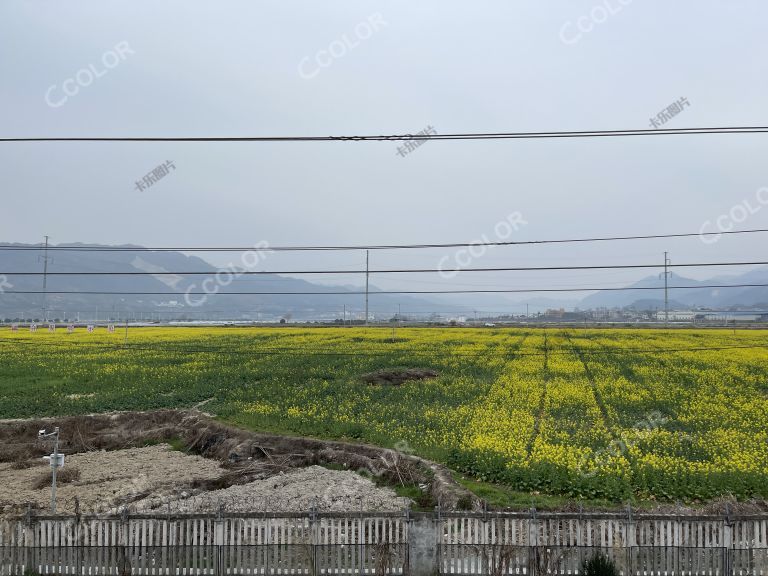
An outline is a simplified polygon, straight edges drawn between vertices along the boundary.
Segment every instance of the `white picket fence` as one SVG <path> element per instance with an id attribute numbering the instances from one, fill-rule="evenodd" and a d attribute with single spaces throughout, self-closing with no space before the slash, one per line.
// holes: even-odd
<path id="1" fill-rule="evenodd" d="M 538 517 L 504 514 L 485 517 L 452 516 L 441 520 L 440 539 L 440 574 L 486 575 L 492 572 L 499 574 L 577 574 L 582 561 L 598 550 L 612 557 L 623 574 L 654 575 L 719 575 L 723 574 L 768 576 L 768 516 L 735 519 L 715 518 L 620 516 L 546 514 Z"/>
<path id="2" fill-rule="evenodd" d="M 676 516 L 647 516 L 546 514 L 535 515 L 503 514 L 461 516 L 453 515 L 442 517 L 442 544 L 492 544 L 505 543 L 523 546 L 579 546 L 609 548 L 635 546 L 652 547 L 733 548 L 768 548 L 768 515 L 736 519 Z"/>
<path id="3" fill-rule="evenodd" d="M 376 562 L 372 554 L 378 547 L 385 546 L 393 561 L 387 571 L 393 574 L 402 574 L 404 563 L 403 551 L 407 533 L 405 517 L 349 516 L 345 517 L 196 517 L 66 518 L 56 519 L 42 518 L 29 521 L 0 521 L 0 563 L 0 575 L 20 574 L 27 569 L 46 574 L 314 574 L 317 566 L 324 566 L 324 573 L 345 574 L 374 573 Z"/>
<path id="4" fill-rule="evenodd" d="M 768 515 L 727 519 L 722 517 L 627 516 L 606 514 L 438 513 L 369 514 L 219 515 L 174 516 L 50 517 L 37 516 L 0 520 L 0 576 L 20 576 L 24 573 L 89 575 L 160 574 L 210 575 L 239 574 L 282 575 L 449 574 L 459 575 L 546 574 L 577 574 L 581 561 L 598 549 L 613 557 L 623 574 L 651 575 L 768 575 Z"/>

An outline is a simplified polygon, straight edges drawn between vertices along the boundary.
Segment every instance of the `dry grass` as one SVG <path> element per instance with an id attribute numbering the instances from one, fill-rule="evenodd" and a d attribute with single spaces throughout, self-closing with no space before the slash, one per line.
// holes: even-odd
<path id="1" fill-rule="evenodd" d="M 66 484 L 74 482 L 80 479 L 81 474 L 79 469 L 74 467 L 65 467 L 57 472 L 57 485 L 62 484 Z M 33 487 L 36 489 L 41 489 L 52 486 L 52 474 L 48 469 L 46 472 L 40 474 L 34 482 Z"/>
<path id="2" fill-rule="evenodd" d="M 19 460 L 11 464 L 11 469 L 18 470 L 22 470 L 31 468 L 36 467 L 44 466 L 48 466 L 47 462 L 41 458 L 39 459 L 35 459 Z"/>

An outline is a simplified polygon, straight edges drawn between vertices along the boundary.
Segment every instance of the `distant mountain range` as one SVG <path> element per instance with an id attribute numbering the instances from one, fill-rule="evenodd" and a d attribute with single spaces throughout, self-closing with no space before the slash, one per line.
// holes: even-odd
<path id="1" fill-rule="evenodd" d="M 347 319 L 363 319 L 365 303 L 360 287 L 322 285 L 295 278 L 271 274 L 231 277 L 226 274 L 215 275 L 220 269 L 200 258 L 174 252 L 121 251 L 50 251 L 46 306 L 49 318 L 97 318 L 178 319 L 275 320 L 281 318 L 300 320 L 327 320 L 341 317 L 346 305 Z M 663 288 L 663 278 L 649 276 L 629 286 L 629 290 L 596 292 L 580 300 L 534 297 L 523 300 L 500 294 L 431 295 L 423 297 L 381 294 L 377 288 L 371 287 L 370 313 L 379 319 L 392 317 L 400 304 L 404 315 L 418 309 L 420 317 L 427 316 L 429 310 L 458 316 L 489 312 L 523 314 L 528 303 L 531 314 L 549 308 L 583 309 L 629 307 L 644 311 L 663 307 L 663 291 L 646 288 Z M 718 276 L 701 282 L 674 274 L 669 278 L 671 308 L 703 307 L 714 308 L 749 307 L 768 309 L 768 287 L 701 289 L 683 289 L 679 286 L 751 284 L 768 284 L 768 266 L 738 275 Z M 1 250 L 0 255 L 0 318 L 41 318 L 44 297 L 40 293 L 16 294 L 11 292 L 41 292 L 42 276 L 2 276 L 3 272 L 42 272 L 41 252 L 36 250 Z M 103 276 L 95 275 L 67 276 L 53 273 L 70 272 L 115 272 L 148 274 Z M 137 246 L 108 246 L 76 244 L 71 246 L 114 248 L 141 248 Z M 203 286 L 218 294 L 202 297 Z M 176 271 L 201 272 L 195 275 L 175 275 Z M 232 292 L 259 292 L 263 294 L 234 295 Z M 328 294 L 280 294 L 285 293 L 319 292 Z M 90 293 L 56 294 L 61 291 Z M 98 292 L 118 292 L 122 294 L 102 294 Z M 21 247 L 32 245 L 10 244 Z"/>
<path id="2" fill-rule="evenodd" d="M 275 274 L 230 276 L 226 274 L 215 275 L 220 269 L 200 258 L 175 252 L 119 251 L 49 251 L 50 263 L 48 269 L 46 306 L 49 318 L 76 318 L 79 313 L 81 319 L 126 317 L 172 319 L 192 318 L 197 319 L 327 319 L 341 318 L 345 305 L 348 320 L 364 318 L 364 297 L 356 287 L 319 285 L 304 280 Z M 0 297 L 0 318 L 38 318 L 42 316 L 43 294 L 14 294 L 9 292 L 42 291 L 42 276 L 8 276 Z M 427 310 L 437 306 L 433 301 L 402 295 L 376 294 L 379 290 L 371 286 L 369 311 L 377 318 L 391 317 L 399 304 L 405 312 L 410 309 Z M 0 250 L 0 272 L 42 272 L 41 251 Z M 67 276 L 54 273 L 71 272 L 92 272 L 151 273 L 142 275 L 95 275 Z M 460 312 L 464 308 L 441 305 L 436 309 Z M 174 271 L 203 272 L 198 275 L 175 275 Z M 336 294 L 279 294 L 285 292 L 319 292 Z M 232 295 L 233 292 L 266 292 L 270 294 Z M 91 294 L 56 294 L 61 291 L 87 292 Z M 204 288 L 217 294 L 203 296 Z M 71 244 L 75 246 L 107 247 L 97 245 Z M 98 294 L 98 292 L 119 292 L 123 294 Z M 132 292 L 151 293 L 139 295 L 125 294 Z M 137 248 L 137 246 L 114 246 L 118 248 Z"/>
<path id="3" fill-rule="evenodd" d="M 741 307 L 760 307 L 768 310 L 768 286 L 735 288 L 699 288 L 689 289 L 676 287 L 716 285 L 759 284 L 768 284 L 768 267 L 764 266 L 742 274 L 717 276 L 703 281 L 684 277 L 673 273 L 668 280 L 670 305 L 675 308 L 698 307 L 718 308 Z M 663 307 L 663 292 L 664 280 L 658 276 L 649 276 L 627 287 L 646 289 L 615 291 L 601 291 L 590 295 L 581 300 L 580 308 L 608 307 L 631 307 L 645 310 Z"/>

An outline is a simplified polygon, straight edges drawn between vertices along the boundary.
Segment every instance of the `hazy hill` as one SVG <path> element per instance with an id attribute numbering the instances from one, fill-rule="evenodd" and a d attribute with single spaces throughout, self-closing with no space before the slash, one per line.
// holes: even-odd
<path id="1" fill-rule="evenodd" d="M 81 318 L 126 316 L 173 318 L 244 319 L 272 319 L 282 317 L 305 319 L 341 317 L 345 304 L 349 318 L 363 318 L 364 296 L 356 293 L 361 289 L 348 286 L 323 286 L 300 279 L 276 275 L 239 276 L 226 286 L 216 281 L 217 268 L 199 257 L 173 252 L 84 252 L 50 251 L 47 305 L 50 318 L 74 318 L 79 311 Z M 5 286 L 5 293 L 0 294 L 0 316 L 10 318 L 25 317 L 39 318 L 42 314 L 42 294 L 12 294 L 8 291 L 42 291 L 42 276 L 33 276 L 6 276 L 12 287 Z M 376 289 L 371 287 L 370 312 L 380 317 L 390 317 L 399 303 L 405 312 L 410 308 L 448 310 L 448 306 L 422 299 L 398 295 L 375 295 Z M 41 272 L 43 266 L 39 251 L 6 251 L 0 251 L 0 270 L 7 272 Z M 55 272 L 151 272 L 147 275 L 83 276 L 57 276 Z M 339 292 L 343 294 L 315 295 L 264 294 L 256 295 L 233 295 L 232 292 L 309 292 Z M 58 291 L 121 292 L 151 292 L 145 295 L 115 294 L 54 294 Z M 209 288 L 216 288 L 220 294 L 206 297 L 185 293 L 202 291 L 201 287 L 206 280 Z M 174 271 L 205 272 L 210 274 L 180 276 L 169 273 Z M 73 246 L 96 246 L 78 244 Z"/>
<path id="2" fill-rule="evenodd" d="M 703 307 L 718 308 L 735 306 L 768 308 L 768 287 L 748 287 L 738 288 L 671 289 L 668 296 L 675 307 Z M 651 290 L 601 291 L 586 297 L 580 302 L 583 308 L 597 307 L 620 307 L 633 305 L 637 308 L 649 309 L 663 306 L 663 290 Z M 721 285 L 744 284 L 768 284 L 768 267 L 762 267 L 742 274 L 718 276 L 702 281 L 684 277 L 673 273 L 669 280 L 669 286 L 697 286 L 717 284 Z M 664 284 L 663 278 L 656 276 L 649 276 L 629 286 L 631 288 L 663 288 Z"/>

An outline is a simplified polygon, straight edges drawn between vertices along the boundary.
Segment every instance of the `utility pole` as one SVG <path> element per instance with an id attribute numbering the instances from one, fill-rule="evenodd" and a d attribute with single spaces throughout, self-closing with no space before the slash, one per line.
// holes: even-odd
<path id="1" fill-rule="evenodd" d="M 42 321 L 45 322 L 47 321 L 47 272 L 49 260 L 48 255 L 48 251 L 49 237 L 47 234 L 45 237 L 44 250 L 44 254 L 42 258 L 44 265 L 43 275 L 42 298 Z"/>
<path id="2" fill-rule="evenodd" d="M 664 290 L 665 312 L 665 328 L 669 327 L 668 326 L 669 315 L 668 298 L 668 265 L 669 263 L 668 252 L 665 251 L 664 256 Z"/>
<path id="3" fill-rule="evenodd" d="M 366 265 L 365 288 L 365 325 L 368 325 L 369 317 L 369 250 L 366 250 Z"/>
<path id="4" fill-rule="evenodd" d="M 346 304 L 343 304 L 343 320 L 342 324 L 345 325 L 346 325 Z"/>

